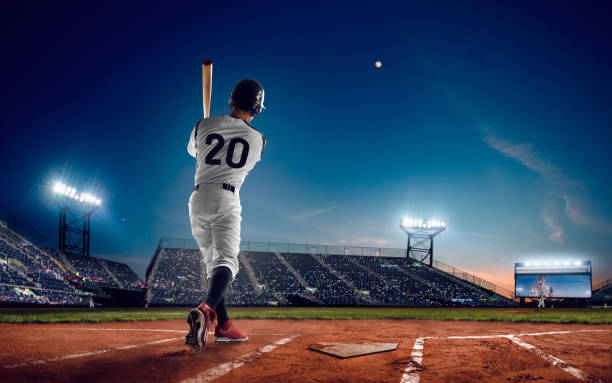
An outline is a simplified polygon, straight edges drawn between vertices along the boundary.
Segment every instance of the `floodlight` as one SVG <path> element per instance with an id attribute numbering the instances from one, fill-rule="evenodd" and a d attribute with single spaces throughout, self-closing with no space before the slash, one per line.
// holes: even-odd
<path id="1" fill-rule="evenodd" d="M 541 262 L 537 261 L 533 264 L 536 266 L 540 266 L 540 263 Z"/>
<path id="2" fill-rule="evenodd" d="M 564 261 L 563 264 L 564 266 L 568 266 L 569 264 L 569 262 L 568 261 Z"/>
<path id="3" fill-rule="evenodd" d="M 97 198 L 96 203 L 98 206 L 101 205 L 101 201 L 102 200 L 98 199 Z"/>
<path id="4" fill-rule="evenodd" d="M 530 267 L 531 266 L 531 262 L 527 262 L 526 261 L 525 266 Z"/>
<path id="5" fill-rule="evenodd" d="M 411 223 L 409 219 L 407 218 L 403 218 L 401 222 L 402 226 L 405 227 L 409 227 Z"/>
<path id="6" fill-rule="evenodd" d="M 575 260 L 574 265 L 578 265 L 577 266 L 581 264 L 581 262 L 577 261 L 576 262 Z"/>
<path id="7" fill-rule="evenodd" d="M 558 266 L 560 265 L 560 262 L 559 261 L 555 261 L 554 260 L 553 265 Z"/>

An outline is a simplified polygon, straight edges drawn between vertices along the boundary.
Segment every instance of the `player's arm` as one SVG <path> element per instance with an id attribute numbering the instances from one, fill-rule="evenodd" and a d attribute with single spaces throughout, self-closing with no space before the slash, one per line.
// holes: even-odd
<path id="1" fill-rule="evenodd" d="M 190 155 L 195 158 L 197 154 L 197 149 L 196 151 L 197 143 L 197 136 L 199 123 L 198 121 L 192 130 L 187 148 L 187 150 Z"/>

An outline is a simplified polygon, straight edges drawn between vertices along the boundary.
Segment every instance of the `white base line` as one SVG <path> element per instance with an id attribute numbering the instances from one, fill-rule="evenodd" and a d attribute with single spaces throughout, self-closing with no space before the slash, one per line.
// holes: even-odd
<path id="1" fill-rule="evenodd" d="M 47 328 L 44 330 L 70 330 L 93 331 L 131 331 L 158 332 L 181 333 L 187 334 L 188 329 L 183 330 L 161 329 L 145 329 L 137 328 L 139 329 L 117 328 L 72 328 L 55 327 L 51 328 Z M 293 334 L 283 333 L 247 333 L 248 336 L 288 336 Z M 210 336 L 213 336 L 212 332 Z"/>
<path id="2" fill-rule="evenodd" d="M 562 360 L 551 355 L 546 353 L 540 349 L 535 346 L 525 342 L 518 338 L 514 336 L 508 336 L 507 338 L 513 342 L 533 352 L 553 365 L 560 368 L 566 372 L 581 380 L 586 380 L 587 376 L 584 372 L 567 364 L 567 363 Z"/>
<path id="3" fill-rule="evenodd" d="M 180 383 L 196 383 L 209 382 L 224 375 L 230 371 L 239 367 L 265 353 L 272 351 L 277 348 L 277 347 L 287 343 L 300 335 L 293 335 L 286 338 L 284 338 L 270 345 L 265 346 L 255 351 L 246 354 L 233 361 L 227 362 L 203 372 L 193 377 L 181 381 Z"/>
<path id="4" fill-rule="evenodd" d="M 133 345 L 129 345 L 118 347 L 106 349 L 99 350 L 83 353 L 66 355 L 59 357 L 47 359 L 40 360 L 28 361 L 12 365 L 2 366 L 2 368 L 7 369 L 12 369 L 22 367 L 39 365 L 54 362 L 91 356 L 105 353 L 113 351 L 130 349 L 144 346 L 157 344 L 164 343 L 184 339 L 184 336 L 179 338 L 171 338 L 159 340 L 154 341 L 140 344 Z"/>
<path id="5" fill-rule="evenodd" d="M 608 332 L 612 330 L 594 329 L 587 329 L 585 330 L 559 331 L 531 333 L 510 334 L 496 335 L 468 336 L 429 337 L 421 337 L 416 339 L 411 356 L 412 359 L 409 365 L 405 369 L 400 383 L 418 383 L 420 379 L 420 368 L 421 370 L 424 341 L 430 339 L 480 339 L 505 338 L 530 350 L 554 365 L 559 367 L 574 376 L 582 380 L 586 380 L 586 373 L 569 365 L 560 359 L 546 353 L 534 346 L 520 340 L 518 336 L 532 336 L 549 335 L 566 334 L 580 332 Z"/>
<path id="6" fill-rule="evenodd" d="M 72 328 L 54 327 L 52 328 L 45 328 L 45 330 L 65 330 L 72 331 L 70 330 L 91 331 L 134 331 L 157 332 L 181 333 L 187 333 L 188 331 L 187 329 L 183 330 L 161 329 L 145 329 L 139 328 L 135 329 L 123 328 L 82 328 L 80 327 L 76 328 Z"/>
<path id="7" fill-rule="evenodd" d="M 471 336 L 459 336 L 437 337 L 425 337 L 422 339 L 481 339 L 502 338 L 506 338 L 509 336 L 513 336 L 517 337 L 528 336 L 552 335 L 563 334 L 567 334 L 579 332 L 608 332 L 612 330 L 594 329 L 590 330 L 583 330 L 561 331 L 530 333 L 508 334 L 493 335 Z"/>
<path id="8" fill-rule="evenodd" d="M 401 381 L 401 383 L 418 383 L 420 378 L 419 370 L 421 366 L 424 340 L 424 338 L 417 338 L 415 342 L 411 356 L 412 358 L 412 363 L 408 365 L 404 371 Z"/>

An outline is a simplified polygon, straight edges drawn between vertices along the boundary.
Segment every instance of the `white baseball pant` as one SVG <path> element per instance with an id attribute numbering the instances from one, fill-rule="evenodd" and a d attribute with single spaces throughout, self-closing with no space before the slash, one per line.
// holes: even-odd
<path id="1" fill-rule="evenodd" d="M 194 190 L 190 197 L 189 204 L 189 213 L 191 222 L 192 234 L 198 244 L 206 266 L 207 277 L 210 278 L 213 269 L 222 266 L 229 268 L 234 279 L 239 269 L 238 255 L 240 248 L 241 207 L 238 190 L 234 193 L 228 190 L 223 189 L 222 184 L 217 183 L 213 184 L 200 184 L 198 190 Z"/>
<path id="2" fill-rule="evenodd" d="M 540 297 L 539 300 L 538 304 L 538 308 L 545 308 L 545 298 Z"/>

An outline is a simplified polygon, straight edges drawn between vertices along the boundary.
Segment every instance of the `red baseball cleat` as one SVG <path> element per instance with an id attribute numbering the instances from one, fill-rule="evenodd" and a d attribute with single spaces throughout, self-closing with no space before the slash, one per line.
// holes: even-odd
<path id="1" fill-rule="evenodd" d="M 191 310 L 188 316 L 187 321 L 190 327 L 190 329 L 187 335 L 185 344 L 193 348 L 198 351 L 201 351 L 205 346 L 207 342 L 209 332 L 212 328 L 216 320 L 216 312 L 209 306 L 205 302 L 197 308 L 192 310 Z"/>
<path id="2" fill-rule="evenodd" d="M 214 335 L 214 341 L 217 342 L 227 343 L 232 342 L 244 342 L 248 341 L 248 336 L 242 332 L 234 326 L 231 320 L 229 320 L 222 325 L 216 327 Z"/>

